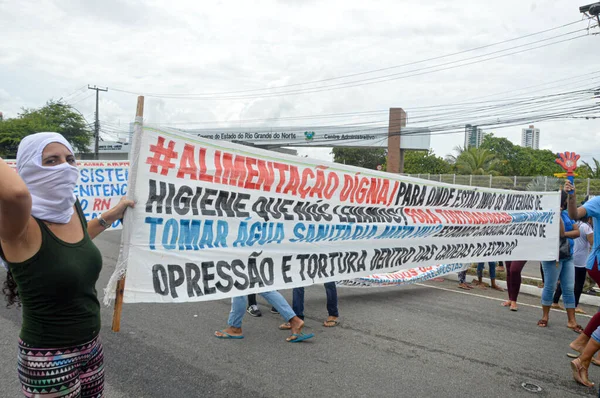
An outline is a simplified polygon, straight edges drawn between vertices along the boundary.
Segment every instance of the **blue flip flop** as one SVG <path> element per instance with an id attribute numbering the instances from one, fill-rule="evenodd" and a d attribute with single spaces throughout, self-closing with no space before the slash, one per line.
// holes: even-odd
<path id="1" fill-rule="evenodd" d="M 245 337 L 242 335 L 239 336 L 235 335 L 231 335 L 227 333 L 222 330 L 218 331 L 223 334 L 220 336 L 215 335 L 216 338 L 223 339 L 242 339 Z"/>
<path id="2" fill-rule="evenodd" d="M 313 333 L 309 334 L 306 334 L 302 332 L 300 333 L 290 335 L 296 337 L 295 339 L 285 341 L 292 343 L 296 343 L 304 341 L 312 338 L 314 335 Z"/>

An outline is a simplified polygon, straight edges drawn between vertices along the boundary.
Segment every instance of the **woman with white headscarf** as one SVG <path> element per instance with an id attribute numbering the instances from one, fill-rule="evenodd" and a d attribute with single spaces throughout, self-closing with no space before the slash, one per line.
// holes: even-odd
<path id="1" fill-rule="evenodd" d="M 38 133 L 25 137 L 20 143 L 17 154 L 17 174 L 0 158 L 0 255 L 9 272 L 3 290 L 10 305 L 17 303 L 23 307 L 18 356 L 18 371 L 23 393 L 28 397 L 60 397 L 64 396 L 99 397 L 103 395 L 104 373 L 102 344 L 99 340 L 100 324 L 100 307 L 95 287 L 102 265 L 102 256 L 92 240 L 115 221 L 121 218 L 128 207 L 133 206 L 133 201 L 122 199 L 117 206 L 86 224 L 81 207 L 73 192 L 79 175 L 72 147 L 61 134 L 53 133 Z"/>

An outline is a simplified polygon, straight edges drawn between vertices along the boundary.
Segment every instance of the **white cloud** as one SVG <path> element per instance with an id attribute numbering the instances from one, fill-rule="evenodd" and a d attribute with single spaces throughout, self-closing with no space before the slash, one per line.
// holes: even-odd
<path id="1" fill-rule="evenodd" d="M 7 117 L 15 116 L 21 107 L 40 107 L 50 98 L 58 99 L 89 83 L 109 87 L 109 92 L 100 94 L 100 118 L 114 126 L 127 126 L 135 114 L 136 96 L 116 91 L 123 88 L 134 92 L 196 94 L 258 89 L 323 79 L 396 65 L 455 52 L 527 34 L 571 22 L 580 18 L 577 5 L 568 0 L 548 2 L 527 2 L 511 0 L 492 5 L 477 0 L 435 1 L 310 1 L 208 2 L 152 0 L 95 2 L 71 0 L 42 0 L 34 2 L 4 2 L 0 4 L 0 24 L 3 38 L 0 42 L 0 109 Z M 593 36 L 545 48 L 460 68 L 372 85 L 300 95 L 223 101 L 146 98 L 146 119 L 162 123 L 227 121 L 226 126 L 249 125 L 239 120 L 375 110 L 404 107 L 409 115 L 409 123 L 421 114 L 414 109 L 422 106 L 457 102 L 498 92 L 503 92 L 592 71 L 600 64 L 600 55 L 595 50 L 600 37 Z M 597 121 L 574 120 L 536 123 L 541 129 L 541 145 L 556 150 L 575 150 L 590 156 L 600 152 Z M 462 134 L 433 136 L 431 142 L 436 153 L 443 156 L 464 140 Z M 371 118 L 361 117 L 300 121 L 295 123 L 342 124 L 360 120 L 387 120 L 387 115 L 381 114 Z M 94 99 L 86 97 L 85 90 L 72 97 L 79 101 L 74 105 L 85 115 L 94 114 Z M 518 144 L 524 125 L 494 131 Z M 307 155 L 329 158 L 330 149 L 300 150 Z M 430 63 L 389 70 L 385 73 L 424 69 Z M 586 26 L 581 24 L 555 32 L 562 33 Z M 511 95 L 528 95 L 528 91 L 518 91 Z M 558 91 L 571 89 L 567 82 Z M 276 124 L 264 121 L 263 126 Z"/>

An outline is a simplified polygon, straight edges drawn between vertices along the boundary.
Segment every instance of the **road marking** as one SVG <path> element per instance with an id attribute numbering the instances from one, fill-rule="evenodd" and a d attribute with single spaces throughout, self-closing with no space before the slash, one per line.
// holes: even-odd
<path id="1" fill-rule="evenodd" d="M 441 287 L 428 285 L 420 283 L 415 283 L 415 285 L 426 287 L 434 289 L 441 290 L 454 293 L 468 295 L 502 302 L 507 300 L 487 296 L 474 293 L 459 291 Z M 535 305 L 524 303 L 518 302 L 518 306 L 524 306 L 542 309 L 542 305 Z M 592 315 L 582 314 L 577 314 L 578 318 L 580 316 L 592 318 Z M 551 308 L 552 312 L 553 311 L 564 313 L 566 311 Z"/>

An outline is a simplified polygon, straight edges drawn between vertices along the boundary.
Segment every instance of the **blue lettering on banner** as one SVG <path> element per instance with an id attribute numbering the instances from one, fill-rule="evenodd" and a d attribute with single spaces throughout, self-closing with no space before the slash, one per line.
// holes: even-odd
<path id="1" fill-rule="evenodd" d="M 145 217 L 145 223 L 150 225 L 149 242 L 149 246 L 151 250 L 157 250 L 157 241 L 165 250 L 193 250 L 195 251 L 207 248 L 211 248 L 228 247 L 227 243 L 227 239 L 229 228 L 227 221 L 221 220 L 216 221 L 216 223 L 212 220 L 195 220 L 183 219 L 177 220 L 172 218 L 165 220 L 161 217 Z"/>
<path id="2" fill-rule="evenodd" d="M 80 168 L 80 182 L 84 184 L 91 183 L 118 182 L 128 182 L 128 168 Z"/>

